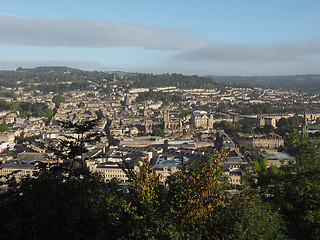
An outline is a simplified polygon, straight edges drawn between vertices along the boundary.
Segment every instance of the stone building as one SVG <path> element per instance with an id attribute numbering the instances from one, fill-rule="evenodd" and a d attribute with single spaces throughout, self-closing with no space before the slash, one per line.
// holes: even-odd
<path id="1" fill-rule="evenodd" d="M 192 122 L 195 128 L 208 128 L 212 129 L 213 128 L 214 118 L 213 120 L 213 116 L 211 113 L 210 117 L 207 116 L 207 112 L 205 111 L 200 111 L 198 110 L 193 112 Z"/>
<path id="2" fill-rule="evenodd" d="M 120 168 L 117 161 L 100 162 L 94 161 L 88 161 L 87 164 L 88 169 L 93 172 L 99 173 L 102 178 L 105 182 L 108 182 L 115 178 L 121 182 L 127 182 L 128 180 L 128 178 L 124 171 Z M 122 162 L 122 159 L 120 159 L 119 162 Z"/>
<path id="3" fill-rule="evenodd" d="M 170 111 L 168 110 L 166 110 L 163 115 L 164 130 L 165 132 L 169 132 L 173 133 L 178 131 L 182 129 L 182 124 L 181 120 L 170 115 Z"/>
<path id="4" fill-rule="evenodd" d="M 234 185 L 242 185 L 242 178 L 245 173 L 245 169 L 248 165 L 248 163 L 243 158 L 239 156 L 234 156 L 236 157 L 226 157 L 221 160 L 221 164 L 223 165 L 223 170 L 225 175 L 228 176 L 230 183 Z"/>
<path id="5" fill-rule="evenodd" d="M 268 134 L 248 134 L 238 133 L 235 138 L 235 141 L 240 147 L 244 147 L 249 149 L 262 148 L 267 148 L 274 149 L 284 145 L 284 139 L 280 136 L 276 134 L 272 133 Z"/>
<path id="6" fill-rule="evenodd" d="M 6 161 L 5 163 L 1 164 L 0 173 L 0 180 L 2 181 L 6 181 L 6 177 L 14 176 L 17 181 L 20 181 L 21 178 L 28 176 L 26 175 L 32 176 L 37 170 L 35 164 L 31 164 L 31 161 L 12 160 L 10 161 Z"/>
<path id="7" fill-rule="evenodd" d="M 156 174 L 160 175 L 160 182 L 164 184 L 167 178 L 167 177 L 176 172 L 179 171 L 179 166 L 180 166 L 185 162 L 183 161 L 188 161 L 188 158 L 187 158 L 182 155 L 172 154 L 174 155 L 168 154 L 160 154 L 154 160 L 154 162 L 152 168 L 154 170 Z"/>

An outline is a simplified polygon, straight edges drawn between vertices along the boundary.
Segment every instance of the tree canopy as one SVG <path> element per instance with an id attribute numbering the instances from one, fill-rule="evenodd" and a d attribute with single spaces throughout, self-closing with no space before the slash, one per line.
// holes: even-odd
<path id="1" fill-rule="evenodd" d="M 55 103 L 56 108 L 58 108 L 59 107 L 61 103 L 65 101 L 65 98 L 63 96 L 59 95 L 55 95 L 52 99 L 52 102 Z"/>
<path id="2" fill-rule="evenodd" d="M 161 128 L 157 127 L 153 129 L 152 135 L 155 136 L 165 137 L 165 133 Z"/>
<path id="3" fill-rule="evenodd" d="M 254 175 L 249 175 L 248 178 L 253 188 L 258 190 L 265 202 L 278 209 L 286 224 L 287 230 L 290 236 L 294 239 L 318 239 L 320 235 L 320 175 L 320 151 L 318 146 L 314 145 L 307 137 L 299 135 L 297 131 L 293 130 L 289 136 L 287 149 L 289 153 L 295 156 L 295 160 L 283 165 L 279 167 L 274 167 L 267 168 L 264 162 L 256 162 L 253 167 Z"/>
<path id="4" fill-rule="evenodd" d="M 2 122 L 0 125 L 0 132 L 5 132 L 9 130 L 9 129 L 6 123 Z"/>

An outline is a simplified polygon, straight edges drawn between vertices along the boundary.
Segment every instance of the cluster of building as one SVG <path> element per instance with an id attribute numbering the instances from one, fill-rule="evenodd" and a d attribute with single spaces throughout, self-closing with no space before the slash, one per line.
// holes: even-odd
<path id="1" fill-rule="evenodd" d="M 275 127 L 280 118 L 288 118 L 295 115 L 293 113 L 274 115 L 269 114 L 251 115 L 239 115 L 232 111 L 221 113 L 200 110 L 205 106 L 209 109 L 214 109 L 222 104 L 236 105 L 240 102 L 249 104 L 282 102 L 287 105 L 304 102 L 310 96 L 289 91 L 266 90 L 255 88 L 227 88 L 226 91 L 197 89 L 191 90 L 184 90 L 173 88 L 154 89 L 154 91 L 165 91 L 174 94 L 179 94 L 183 97 L 181 102 L 164 105 L 162 101 L 155 102 L 148 100 L 143 103 L 134 103 L 140 92 L 150 91 L 147 89 L 132 89 L 128 91 L 123 90 L 113 83 L 111 93 L 100 94 L 99 86 L 95 86 L 89 91 L 75 91 L 64 94 L 65 101 L 61 104 L 49 122 L 45 118 L 21 117 L 17 112 L 9 111 L 1 113 L 1 119 L 10 126 L 10 131 L 0 135 L 0 144 L 1 156 L 0 175 L 7 176 L 15 172 L 21 177 L 36 171 L 36 163 L 40 161 L 49 161 L 53 159 L 53 153 L 43 146 L 43 142 L 47 144 L 58 144 L 62 140 L 69 140 L 68 136 L 78 138 L 77 134 L 67 129 L 62 128 L 58 121 L 68 121 L 76 123 L 100 119 L 99 123 L 91 132 L 104 134 L 105 136 L 86 144 L 88 151 L 86 165 L 91 171 L 99 173 L 104 181 L 110 181 L 115 178 L 126 184 L 128 178 L 123 169 L 123 161 L 136 170 L 143 160 L 149 159 L 155 172 L 159 174 L 163 183 L 169 175 L 179 171 L 179 167 L 188 161 L 198 161 L 210 149 L 224 147 L 224 151 L 229 151 L 229 155 L 221 160 L 221 166 L 233 185 L 242 185 L 242 177 L 252 160 L 267 157 L 271 165 L 279 165 L 293 159 L 285 153 L 280 153 L 276 150 L 285 144 L 285 139 L 276 134 L 244 134 L 238 133 L 232 140 L 223 130 L 215 129 L 214 124 L 223 120 L 231 122 L 254 123 L 258 126 L 271 125 Z M 52 98 L 53 94 L 38 96 L 34 98 L 30 95 L 25 96 L 20 88 L 21 97 L 17 100 L 34 101 L 39 101 L 53 108 Z M 309 122 L 315 122 L 320 116 L 316 111 L 305 116 Z M 154 135 L 154 128 L 160 128 L 165 133 L 164 137 Z M 320 96 L 314 96 L 307 101 L 317 105 Z M 240 151 L 240 146 L 249 150 L 249 154 Z M 187 114 L 181 116 L 183 109 Z"/>

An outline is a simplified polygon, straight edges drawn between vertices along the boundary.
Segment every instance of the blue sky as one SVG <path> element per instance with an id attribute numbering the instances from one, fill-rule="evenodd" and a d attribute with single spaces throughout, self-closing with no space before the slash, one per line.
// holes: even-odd
<path id="1" fill-rule="evenodd" d="M 277 75 L 320 74 L 320 20 L 319 16 L 320 0 L 270 0 L 266 1 L 252 0 L 193 0 L 165 0 L 159 1 L 147 0 L 85 1 L 63 0 L 48 1 L 28 0 L 0 0 L 0 69 L 15 69 L 20 66 L 25 67 L 33 67 L 45 65 L 59 65 L 92 70 L 115 70 L 132 72 L 175 73 L 206 75 Z"/>

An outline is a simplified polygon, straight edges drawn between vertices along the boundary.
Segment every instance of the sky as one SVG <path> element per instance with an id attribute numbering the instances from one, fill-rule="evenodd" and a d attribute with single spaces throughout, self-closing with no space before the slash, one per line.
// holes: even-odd
<path id="1" fill-rule="evenodd" d="M 38 0 L 0 0 L 0 70 L 11 70 L 19 67 L 30 68 L 41 66 L 66 66 L 86 70 L 138 72 L 159 74 L 164 73 L 180 73 L 188 75 L 239 75 L 243 76 L 262 75 L 285 75 L 320 74 L 320 0 L 314 0 L 179 0 L 164 0 L 160 1 L 148 0 L 56 0 L 52 1 Z"/>

